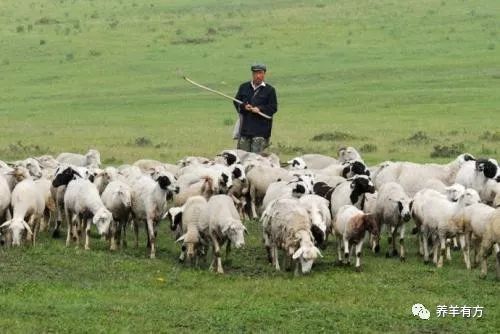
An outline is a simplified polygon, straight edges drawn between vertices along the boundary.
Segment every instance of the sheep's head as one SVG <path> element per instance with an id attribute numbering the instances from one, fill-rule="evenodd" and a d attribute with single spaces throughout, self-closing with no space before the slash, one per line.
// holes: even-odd
<path id="1" fill-rule="evenodd" d="M 245 244 L 244 235 L 247 231 L 245 227 L 240 221 L 236 220 L 231 220 L 233 221 L 228 222 L 222 230 L 223 234 L 227 235 L 232 244 L 234 244 L 235 248 L 239 248 L 243 246 Z"/>
<path id="2" fill-rule="evenodd" d="M 344 162 L 355 160 L 361 160 L 361 156 L 360 155 L 355 148 L 351 147 L 344 147 L 339 149 L 338 154 L 338 159 L 341 163 Z"/>
<path id="3" fill-rule="evenodd" d="M 152 175 L 154 180 L 159 184 L 160 188 L 167 191 L 167 200 L 168 200 L 172 199 L 174 194 L 178 194 L 179 192 L 179 188 L 177 185 L 177 180 L 174 175 L 168 172 L 159 172 L 157 171 Z"/>
<path id="4" fill-rule="evenodd" d="M 13 176 L 17 182 L 20 182 L 26 179 L 31 178 L 29 170 L 25 167 L 20 165 L 16 165 L 12 171 L 8 173 L 8 174 Z"/>
<path id="5" fill-rule="evenodd" d="M 219 182 L 219 192 L 220 194 L 224 194 L 228 192 L 229 188 L 231 188 L 232 184 L 232 179 L 231 174 L 230 172 L 222 171 L 218 178 Z"/>
<path id="6" fill-rule="evenodd" d="M 473 189 L 469 188 L 467 189 L 466 189 L 464 194 L 463 194 L 459 200 L 462 204 L 464 206 L 466 206 L 478 203 L 480 202 L 480 197 L 477 191 Z"/>
<path id="7" fill-rule="evenodd" d="M 182 224 L 182 221 L 183 207 L 171 207 L 167 212 L 163 218 L 169 220 L 171 224 L 170 225 L 171 230 L 174 231 Z"/>
<path id="8" fill-rule="evenodd" d="M 294 170 L 298 170 L 307 169 L 307 165 L 303 158 L 299 157 L 295 157 L 294 159 L 287 161 L 287 164 L 290 165 L 291 169 Z"/>
<path id="9" fill-rule="evenodd" d="M 100 154 L 97 150 L 93 149 L 90 149 L 86 154 L 85 156 L 86 160 L 86 164 L 87 166 L 96 167 L 96 168 L 100 166 L 101 165 Z"/>
<path id="10" fill-rule="evenodd" d="M 397 206 L 399 215 L 404 222 L 408 222 L 411 218 L 411 213 L 412 203 L 413 202 L 408 199 L 403 198 L 394 200 L 393 201 L 397 203 Z"/>
<path id="11" fill-rule="evenodd" d="M 100 235 L 107 235 L 109 231 L 110 226 L 112 219 L 112 215 L 110 211 L 109 211 L 105 208 L 100 208 L 96 213 L 93 218 L 93 222 L 96 226 Z"/>
<path id="12" fill-rule="evenodd" d="M 237 180 L 244 181 L 246 180 L 246 176 L 245 171 L 243 165 L 239 164 L 235 164 L 231 167 L 232 169 L 232 173 L 231 175 L 233 180 Z"/>
<path id="13" fill-rule="evenodd" d="M 53 188 L 54 187 L 58 187 L 62 185 L 66 185 L 72 180 L 76 177 L 77 177 L 81 178 L 82 176 L 76 171 L 71 167 L 67 167 L 61 171 L 57 170 L 56 175 L 52 183 Z"/>
<path id="14" fill-rule="evenodd" d="M 48 168 L 55 169 L 59 166 L 59 162 L 50 155 L 44 155 L 34 159 L 37 160 L 41 168 Z"/>
<path id="15" fill-rule="evenodd" d="M 293 253 L 292 258 L 294 260 L 299 260 L 301 265 L 301 270 L 303 274 L 309 273 L 315 260 L 316 260 L 318 256 L 322 257 L 320 250 L 316 247 L 312 245 L 306 246 L 301 246 Z"/>
<path id="16" fill-rule="evenodd" d="M 356 175 L 352 178 L 348 180 L 352 181 L 350 187 L 354 190 L 360 193 L 374 193 L 375 189 L 373 183 L 369 177 L 365 175 Z"/>
<path id="17" fill-rule="evenodd" d="M 227 151 L 222 153 L 222 156 L 225 160 L 227 166 L 230 166 L 234 164 L 239 164 L 240 162 L 240 160 L 236 153 Z"/>
<path id="18" fill-rule="evenodd" d="M 197 230 L 191 230 L 186 233 L 177 239 L 176 242 L 183 242 L 181 249 L 185 252 L 188 260 L 191 261 L 200 253 L 202 253 L 201 247 L 203 243 L 199 233 Z"/>
<path id="19" fill-rule="evenodd" d="M 37 160 L 32 158 L 29 158 L 25 160 L 24 159 L 23 164 L 29 172 L 29 174 L 36 178 L 38 178 L 42 177 L 42 171 L 39 164 Z"/>
<path id="20" fill-rule="evenodd" d="M 486 178 L 494 179 L 498 182 L 500 182 L 500 169 L 496 160 L 494 159 L 478 159 L 476 162 L 476 170 L 482 173 L 483 173 Z"/>
<path id="21" fill-rule="evenodd" d="M 20 246 L 21 244 L 22 238 L 25 232 L 25 231 L 29 234 L 27 235 L 32 235 L 32 233 L 31 229 L 27 223 L 23 220 L 21 219 L 15 218 L 11 220 L 3 223 L 0 227 L 0 229 L 3 228 L 8 228 L 11 233 L 12 243 L 13 246 Z"/>
<path id="22" fill-rule="evenodd" d="M 460 198 L 465 192 L 465 187 L 460 184 L 457 183 L 445 188 L 447 199 L 453 202 L 457 202 Z"/>

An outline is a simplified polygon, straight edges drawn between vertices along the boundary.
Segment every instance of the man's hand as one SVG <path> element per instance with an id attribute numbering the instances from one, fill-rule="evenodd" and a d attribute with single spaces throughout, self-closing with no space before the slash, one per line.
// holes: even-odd
<path id="1" fill-rule="evenodd" d="M 252 107 L 251 110 L 253 113 L 260 113 L 260 109 L 257 107 Z"/>
<path id="2" fill-rule="evenodd" d="M 252 111 L 253 106 L 248 103 L 247 102 L 244 106 L 244 109 L 248 111 Z"/>

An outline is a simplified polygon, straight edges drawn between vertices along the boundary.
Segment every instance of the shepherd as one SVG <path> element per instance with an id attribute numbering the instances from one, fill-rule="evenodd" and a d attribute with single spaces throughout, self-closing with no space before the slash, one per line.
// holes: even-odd
<path id="1" fill-rule="evenodd" d="M 264 81 L 267 69 L 266 64 L 254 64 L 251 66 L 252 80 L 241 84 L 236 95 L 234 105 L 239 116 L 239 120 L 236 124 L 233 138 L 238 140 L 237 148 L 249 152 L 260 153 L 269 145 L 272 127 L 272 116 L 277 112 L 278 108 L 276 92 L 274 87 Z"/>

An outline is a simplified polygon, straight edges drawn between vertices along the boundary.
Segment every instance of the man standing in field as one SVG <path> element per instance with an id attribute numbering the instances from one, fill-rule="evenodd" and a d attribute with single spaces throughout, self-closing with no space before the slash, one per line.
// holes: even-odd
<path id="1" fill-rule="evenodd" d="M 272 128 L 272 115 L 277 112 L 277 99 L 275 89 L 270 85 L 264 81 L 267 68 L 264 64 L 255 64 L 251 66 L 252 76 L 252 80 L 241 84 L 235 98 L 243 102 L 243 104 L 234 103 L 240 118 L 239 130 L 239 134 L 235 136 L 238 140 L 237 148 L 250 152 L 260 153 L 268 146 Z M 269 116 L 269 119 L 261 115 L 262 114 Z"/>

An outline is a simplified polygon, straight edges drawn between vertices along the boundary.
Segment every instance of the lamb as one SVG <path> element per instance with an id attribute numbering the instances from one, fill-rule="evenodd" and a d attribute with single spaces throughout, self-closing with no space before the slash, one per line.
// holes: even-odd
<path id="1" fill-rule="evenodd" d="M 434 242 L 434 261 L 439 269 L 443 264 L 443 259 L 446 247 L 446 238 L 465 233 L 465 226 L 458 221 L 452 219 L 455 215 L 459 214 L 460 210 L 469 205 L 480 202 L 478 193 L 472 189 L 466 189 L 465 193 L 461 196 L 458 202 L 451 202 L 444 196 L 438 193 L 432 193 L 432 191 L 421 193 L 415 197 L 413 214 L 419 216 L 418 218 L 422 223 L 421 231 L 423 240 L 424 250 L 424 262 L 427 263 L 429 258 L 428 241 L 431 236 L 435 241 L 440 240 L 441 250 L 438 261 L 438 243 Z M 470 269 L 468 249 L 468 245 L 465 245 L 465 239 L 461 237 L 462 248 L 467 269 Z"/>
<path id="2" fill-rule="evenodd" d="M 482 239 L 480 251 L 481 265 L 481 269 L 480 278 L 485 278 L 487 274 L 487 259 L 492 252 L 493 246 L 495 247 L 496 259 L 496 278 L 500 280 L 500 246 L 499 248 L 500 240 L 500 210 L 496 209 L 491 215 L 489 220 L 484 234 Z"/>
<path id="3" fill-rule="evenodd" d="M 489 222 L 492 214 L 494 213 L 495 209 L 482 203 L 477 203 L 464 207 L 458 214 L 453 217 L 453 224 L 459 226 L 464 226 L 465 234 L 465 244 L 468 245 L 472 244 L 472 247 L 474 251 L 474 264 L 479 263 L 479 247 L 486 229 L 487 225 Z"/>
<path id="4" fill-rule="evenodd" d="M 379 172 L 375 180 L 375 186 L 378 190 L 384 183 L 391 182 L 396 182 L 401 185 L 409 197 L 413 197 L 419 190 L 424 189 L 425 183 L 430 179 L 436 179 L 441 181 L 447 185 L 453 184 L 457 173 L 462 165 L 467 161 L 475 159 L 469 154 L 461 154 L 453 161 L 445 165 L 431 164 L 419 164 L 408 162 L 395 162 L 388 165 L 381 170 Z"/>
<path id="5" fill-rule="evenodd" d="M 147 227 L 148 243 L 150 250 L 150 258 L 153 259 L 156 255 L 156 245 L 157 225 L 164 214 L 166 210 L 167 201 L 172 200 L 174 195 L 179 192 L 176 179 L 171 173 L 165 172 L 159 172 L 154 175 L 154 179 L 145 175 L 135 180 L 131 185 L 132 195 L 132 211 L 134 222 L 134 228 L 136 239 L 136 247 L 138 244 L 138 224 L 140 221 L 145 222 Z"/>
<path id="6" fill-rule="evenodd" d="M 364 196 L 365 193 L 374 193 L 375 189 L 369 177 L 365 175 L 357 175 L 352 178 L 347 180 L 339 185 L 333 190 L 330 201 L 331 205 L 331 209 L 332 217 L 335 217 L 339 208 L 343 205 L 351 204 L 363 210 Z"/>
<path id="7" fill-rule="evenodd" d="M 9 228 L 13 245 L 20 246 L 22 237 L 22 233 L 26 230 L 28 234 L 28 241 L 31 235 L 32 246 L 35 246 L 37 234 L 39 229 L 40 221 L 43 215 L 45 206 L 45 201 L 43 195 L 38 189 L 33 179 L 29 178 L 18 183 L 14 189 L 11 196 L 11 204 L 13 208 L 13 218 L 10 220 L 3 223 L 0 228 L 5 227 Z"/>
<path id="8" fill-rule="evenodd" d="M 78 178 L 75 180 L 71 180 L 66 186 L 66 191 L 64 195 L 64 204 L 65 216 L 67 223 L 67 231 L 66 246 L 70 246 L 72 228 L 76 227 L 76 241 L 79 245 L 79 235 L 82 228 L 85 227 L 85 242 L 84 246 L 85 250 L 90 250 L 90 235 L 91 223 L 95 224 L 100 235 L 108 235 L 110 225 L 113 218 L 111 212 L 106 208 L 99 195 L 97 188 L 87 179 Z"/>
<path id="9" fill-rule="evenodd" d="M 104 205 L 112 214 L 112 220 L 110 228 L 110 250 L 117 250 L 117 244 L 126 247 L 126 228 L 130 219 L 131 211 L 131 189 L 129 185 L 121 181 L 111 181 L 102 193 L 101 198 Z M 123 240 L 121 235 L 123 231 Z"/>
<path id="10" fill-rule="evenodd" d="M 379 232 L 378 225 L 373 215 L 364 213 L 364 212 L 352 205 L 344 205 L 339 208 L 333 224 L 334 232 L 337 237 L 338 247 L 338 261 L 342 262 L 342 245 L 344 250 L 344 263 L 349 263 L 349 256 L 351 247 L 355 248 L 356 260 L 355 267 L 357 271 L 361 271 L 361 252 L 366 231 L 370 232 L 375 240 L 379 240 Z"/>
<path id="11" fill-rule="evenodd" d="M 229 255 L 231 244 L 238 248 L 242 247 L 245 243 L 244 236 L 247 228 L 242 224 L 235 206 L 232 200 L 229 196 L 223 194 L 213 196 L 208 200 L 207 208 L 200 219 L 203 225 L 208 225 L 209 236 L 212 243 L 213 251 L 213 257 L 210 269 L 215 270 L 222 275 L 224 273 L 222 265 L 220 249 L 226 241 L 227 242 L 226 251 L 226 255 Z"/>
<path id="12" fill-rule="evenodd" d="M 101 164 L 100 155 L 99 150 L 91 149 L 84 155 L 73 153 L 62 153 L 57 156 L 56 160 L 60 162 L 60 163 L 64 163 L 76 166 L 86 167 L 90 167 L 99 168 Z"/>
<path id="13" fill-rule="evenodd" d="M 320 251 L 314 244 L 314 240 L 311 231 L 311 221 L 308 213 L 304 207 L 296 205 L 296 200 L 284 199 L 279 199 L 273 203 L 273 205 L 267 209 L 261 220 L 263 228 L 263 236 L 264 244 L 268 253 L 268 259 L 274 265 L 276 270 L 280 270 L 278 255 L 278 249 L 284 250 L 285 254 L 283 267 L 287 267 L 286 262 L 290 257 L 295 263 L 295 275 L 299 275 L 299 265 L 303 274 L 309 273 L 315 260 L 318 256 L 322 256 Z"/>
<path id="14" fill-rule="evenodd" d="M 209 227 L 207 221 L 203 221 L 202 218 L 204 213 L 208 208 L 207 200 L 201 196 L 195 196 L 190 198 L 182 208 L 182 212 L 178 214 L 176 218 L 180 217 L 182 228 L 182 235 L 177 240 L 177 242 L 183 242 L 182 251 L 178 261 L 183 262 L 187 258 L 192 263 L 194 259 L 197 263 L 199 255 L 203 255 L 206 254 L 205 246 L 208 244 L 208 231 Z M 174 217 L 173 222 L 176 220 Z"/>
<path id="15" fill-rule="evenodd" d="M 380 231 L 383 225 L 387 225 L 389 236 L 389 242 L 392 246 L 392 256 L 397 256 L 398 253 L 396 249 L 396 236 L 399 230 L 400 253 L 399 254 L 401 262 L 405 260 L 405 250 L 404 243 L 405 223 L 411 219 L 411 214 L 412 202 L 399 183 L 391 182 L 387 183 L 383 184 L 378 193 L 375 210 L 375 215 Z M 391 255 L 388 250 L 385 256 L 390 257 Z"/>

